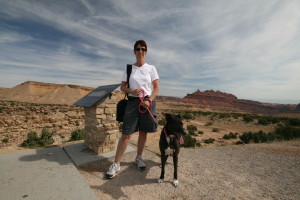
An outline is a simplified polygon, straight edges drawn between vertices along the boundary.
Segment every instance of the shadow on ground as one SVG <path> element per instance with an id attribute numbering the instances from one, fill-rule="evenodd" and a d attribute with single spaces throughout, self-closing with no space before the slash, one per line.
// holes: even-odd
<path id="1" fill-rule="evenodd" d="M 147 168 L 143 171 L 138 171 L 134 162 L 121 162 L 121 170 L 115 178 L 107 180 L 104 176 L 108 169 L 111 164 L 110 160 L 102 160 L 101 162 L 97 162 L 89 164 L 81 168 L 82 171 L 88 172 L 91 176 L 95 176 L 100 182 L 104 183 L 100 185 L 95 184 L 90 186 L 91 188 L 96 190 L 100 190 L 104 193 L 110 196 L 114 199 L 118 199 L 122 197 L 129 198 L 123 191 L 126 191 L 126 187 L 136 186 L 139 185 L 156 184 L 157 179 L 151 179 L 147 178 L 147 176 L 152 167 L 159 167 L 160 163 L 145 159 L 145 164 L 146 162 Z M 136 177 L 130 177 L 133 173 Z"/>

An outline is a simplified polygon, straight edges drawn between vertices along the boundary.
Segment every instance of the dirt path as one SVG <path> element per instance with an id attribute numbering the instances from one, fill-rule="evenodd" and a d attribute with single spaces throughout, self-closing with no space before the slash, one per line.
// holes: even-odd
<path id="1" fill-rule="evenodd" d="M 135 152 L 124 155 L 121 165 L 122 169 L 114 179 L 108 180 L 103 177 L 113 159 L 93 163 L 79 170 L 99 199 L 142 199 L 144 200 L 151 199 L 238 199 L 300 199 L 300 141 L 289 142 L 266 144 L 254 144 L 237 146 L 207 147 L 196 149 L 182 149 L 179 156 L 179 180 L 180 184 L 178 188 L 173 187 L 172 182 L 173 167 L 170 157 L 166 169 L 165 182 L 158 184 L 156 181 L 160 174 L 160 159 L 158 155 L 150 151 L 144 152 L 144 159 L 147 165 L 147 169 L 143 172 L 137 171 L 133 161 L 135 157 Z"/>

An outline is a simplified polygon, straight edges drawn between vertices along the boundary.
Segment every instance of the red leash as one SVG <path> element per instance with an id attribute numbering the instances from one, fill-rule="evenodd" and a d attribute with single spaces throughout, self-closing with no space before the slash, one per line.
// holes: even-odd
<path id="1" fill-rule="evenodd" d="M 151 99 L 147 99 L 145 100 L 150 102 L 150 103 L 149 107 L 146 108 L 147 109 L 143 111 L 142 109 L 141 111 L 141 107 L 144 102 L 145 104 L 144 99 L 145 95 L 145 91 L 143 89 L 139 89 L 142 91 L 143 97 L 140 97 L 140 94 L 139 96 L 140 102 L 138 106 L 138 109 L 140 113 L 146 113 L 144 112 L 148 111 L 150 115 L 153 119 L 156 124 L 158 124 L 157 120 L 155 120 L 155 118 L 149 108 L 151 108 L 152 104 L 152 103 Z M 144 108 L 146 107 L 142 107 Z"/>

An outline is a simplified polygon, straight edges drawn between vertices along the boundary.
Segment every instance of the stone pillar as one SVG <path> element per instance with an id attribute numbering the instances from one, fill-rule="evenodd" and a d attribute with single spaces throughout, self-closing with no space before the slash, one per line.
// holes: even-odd
<path id="1" fill-rule="evenodd" d="M 118 124 L 116 120 L 116 106 L 117 102 L 116 93 L 112 92 L 110 96 L 104 99 L 92 107 L 88 108 L 84 108 L 85 118 L 85 136 L 84 140 L 88 147 L 94 152 L 98 155 L 115 150 L 116 146 L 116 136 L 119 131 Z"/>

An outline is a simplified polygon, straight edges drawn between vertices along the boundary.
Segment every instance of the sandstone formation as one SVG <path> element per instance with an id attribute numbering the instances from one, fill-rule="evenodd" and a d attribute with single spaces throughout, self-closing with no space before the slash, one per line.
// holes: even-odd
<path id="1" fill-rule="evenodd" d="M 32 81 L 28 81 L 11 88 L 1 89 L 0 92 L 0 100 L 8 100 L 24 102 L 32 103 L 51 104 L 60 104 L 73 105 L 73 103 L 93 90 L 95 88 L 66 84 L 57 84 L 37 82 Z"/>
<path id="2" fill-rule="evenodd" d="M 182 100 L 182 102 L 196 104 L 204 106 L 210 106 L 217 107 L 220 109 L 225 108 L 226 110 L 229 108 L 243 112 L 262 114 L 275 114 L 285 112 L 296 112 L 296 105 L 275 104 L 258 102 L 258 101 L 247 100 L 239 99 L 234 95 L 218 91 L 208 90 L 202 92 L 198 90 L 191 94 L 187 94 Z"/>

